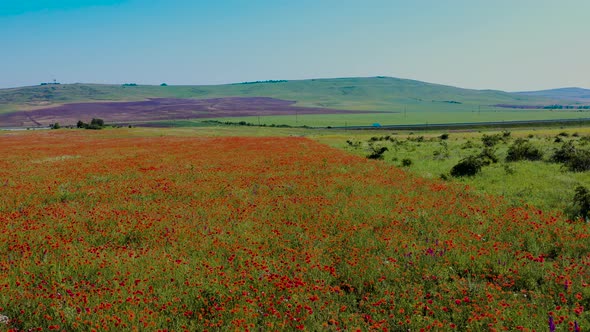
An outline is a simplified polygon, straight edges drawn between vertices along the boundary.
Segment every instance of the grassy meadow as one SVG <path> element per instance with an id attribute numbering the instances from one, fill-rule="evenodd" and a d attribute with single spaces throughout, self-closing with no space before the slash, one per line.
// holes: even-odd
<path id="1" fill-rule="evenodd" d="M 545 120 L 568 119 L 580 119 L 590 117 L 590 112 L 586 111 L 566 110 L 555 111 L 547 110 L 529 110 L 507 111 L 503 109 L 487 109 L 483 111 L 467 111 L 450 108 L 444 111 L 440 109 L 430 111 L 404 110 L 398 108 L 396 112 L 390 112 L 359 114 L 315 115 L 301 115 L 295 114 L 276 116 L 217 118 L 208 119 L 223 122 L 238 123 L 242 121 L 256 125 L 277 125 L 323 127 L 370 126 L 374 124 L 387 125 L 411 125 L 416 124 L 421 125 L 455 123 L 468 123 L 491 122 L 516 121 Z M 183 126 L 198 126 L 204 119 L 195 120 L 191 123 L 184 123 Z M 168 123 L 174 126 L 174 120 Z"/>
<path id="2" fill-rule="evenodd" d="M 174 129 L 111 129 L 96 131 L 68 129 L 27 132 L 0 132 L 0 256 L 0 300 L 1 330 L 242 330 L 251 329 L 286 330 L 548 330 L 550 319 L 559 331 L 590 327 L 590 256 L 588 223 L 568 220 L 548 206 L 540 208 L 480 191 L 478 182 L 498 173 L 492 164 L 474 178 L 445 181 L 437 178 L 462 156 L 479 151 L 477 146 L 461 149 L 469 140 L 476 146 L 482 133 L 451 133 L 446 141 L 450 157 L 434 161 L 434 151 L 441 148 L 440 133 L 406 133 L 323 131 L 283 128 L 211 127 Z M 389 146 L 383 161 L 365 159 L 369 140 L 376 135 L 391 135 L 403 142 L 395 149 L 391 140 L 372 142 Z M 550 149 L 555 133 L 512 132 L 510 138 L 533 135 L 534 143 Z M 513 183 L 532 177 L 529 172 L 546 164 L 514 164 Z M 412 158 L 410 167 L 397 167 L 401 160 Z M 566 139 L 578 139 L 587 133 L 580 130 L 576 138 L 571 132 Z M 504 146 L 499 144 L 497 154 L 502 157 Z"/>
<path id="3" fill-rule="evenodd" d="M 383 155 L 383 162 L 401 167 L 419 176 L 432 179 L 442 177 L 454 182 L 464 183 L 477 192 L 503 196 L 507 202 L 517 205 L 530 204 L 548 211 L 562 212 L 570 209 L 576 186 L 582 185 L 590 188 L 590 172 L 569 172 L 562 164 L 549 161 L 551 157 L 565 142 L 572 141 L 581 149 L 589 148 L 590 127 L 571 127 L 547 129 L 519 129 L 476 131 L 450 131 L 411 132 L 373 131 L 366 133 L 354 131 L 318 137 L 318 141 L 343 149 L 360 156 L 367 156 L 373 151 L 371 146 L 389 148 Z M 493 148 L 498 161 L 482 168 L 478 175 L 452 178 L 449 173 L 453 166 L 466 157 L 479 154 L 483 150 L 482 136 L 502 136 L 505 132 L 510 135 L 502 138 Z M 508 148 L 519 138 L 526 139 L 543 152 L 543 160 L 531 161 L 506 162 Z M 410 166 L 402 166 L 404 158 L 412 161 Z M 372 140 L 389 136 L 391 140 Z M 448 134 L 448 139 L 440 139 L 442 134 Z M 357 146 L 351 146 L 347 141 L 354 142 Z"/>

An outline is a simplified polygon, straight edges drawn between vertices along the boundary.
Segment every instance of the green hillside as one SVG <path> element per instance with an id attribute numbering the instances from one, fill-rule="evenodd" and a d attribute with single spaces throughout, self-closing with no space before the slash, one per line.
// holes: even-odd
<path id="1" fill-rule="evenodd" d="M 438 111 L 455 110 L 472 111 L 476 109 L 487 108 L 496 104 L 511 104 L 544 105 L 553 103 L 552 99 L 534 96 L 527 96 L 492 90 L 472 90 L 411 80 L 386 77 L 363 78 L 314 79 L 308 80 L 257 82 L 207 86 L 149 86 L 145 85 L 133 86 L 89 84 L 72 84 L 36 86 L 6 89 L 0 89 L 0 112 L 8 112 L 74 102 L 103 101 L 132 101 L 158 97 L 187 98 L 207 98 L 237 96 L 245 97 L 252 96 L 260 96 L 294 100 L 302 106 L 324 107 L 346 109 L 388 111 L 401 111 L 405 108 L 412 111 Z"/>
<path id="2" fill-rule="evenodd" d="M 564 88 L 545 90 L 537 91 L 517 92 L 518 94 L 523 95 L 543 97 L 554 99 L 561 99 L 572 100 L 589 103 L 590 101 L 590 89 L 579 88 L 575 87 L 568 88 Z"/>

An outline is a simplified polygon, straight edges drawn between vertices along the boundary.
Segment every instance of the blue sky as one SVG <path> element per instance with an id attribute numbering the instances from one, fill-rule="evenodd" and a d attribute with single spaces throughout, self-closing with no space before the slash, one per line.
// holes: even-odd
<path id="1" fill-rule="evenodd" d="M 56 78 L 60 82 L 116 83 L 133 82 L 144 84 L 212 84 L 273 79 L 292 79 L 386 75 L 477 89 L 530 90 L 571 86 L 590 88 L 590 18 L 590 0 L 356 0 L 218 0 L 214 1 L 138 0 L 17 1 L 3 0 L 0 4 L 0 87 L 33 85 Z"/>

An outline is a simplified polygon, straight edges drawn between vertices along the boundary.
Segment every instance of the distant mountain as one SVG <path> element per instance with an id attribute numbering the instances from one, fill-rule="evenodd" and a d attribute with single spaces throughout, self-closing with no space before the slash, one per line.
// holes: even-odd
<path id="1" fill-rule="evenodd" d="M 140 101 L 152 98 L 198 98 L 243 97 L 267 97 L 295 101 L 300 106 L 355 110 L 380 111 L 397 111 L 404 110 L 427 111 L 470 110 L 497 105 L 545 105 L 557 103 L 554 97 L 521 94 L 492 90 L 473 90 L 406 79 L 378 76 L 380 77 L 265 81 L 238 83 L 234 84 L 199 86 L 158 86 L 127 84 L 119 85 L 84 84 L 47 84 L 35 86 L 6 89 L 0 89 L 0 113 L 43 108 L 70 103 L 118 101 Z"/>
<path id="2" fill-rule="evenodd" d="M 567 88 L 563 88 L 535 91 L 517 92 L 516 94 L 527 96 L 531 96 L 548 98 L 553 99 L 563 99 L 571 101 L 571 100 L 581 102 L 590 102 L 590 89 L 587 89 L 575 87 L 569 87 Z"/>

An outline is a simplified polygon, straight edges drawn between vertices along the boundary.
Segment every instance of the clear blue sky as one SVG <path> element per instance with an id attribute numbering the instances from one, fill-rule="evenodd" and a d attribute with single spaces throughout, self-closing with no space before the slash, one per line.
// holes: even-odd
<path id="1" fill-rule="evenodd" d="M 287 0 L 66 0 L 1 0 L 0 5 L 0 87 L 33 85 L 56 78 L 60 82 L 118 83 L 133 82 L 144 84 L 213 84 L 256 80 L 387 75 L 476 89 L 529 90 L 571 86 L 590 87 L 590 0 Z"/>

